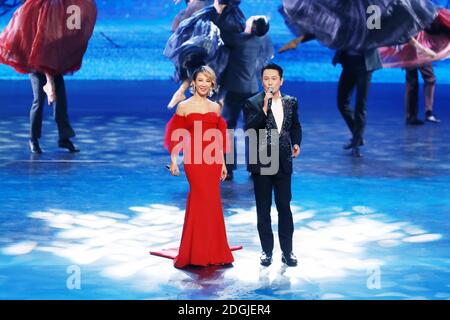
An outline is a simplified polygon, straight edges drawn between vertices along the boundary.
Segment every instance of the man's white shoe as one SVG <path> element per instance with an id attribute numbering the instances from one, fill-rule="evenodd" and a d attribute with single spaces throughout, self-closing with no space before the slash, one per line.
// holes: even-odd
<path id="1" fill-rule="evenodd" d="M 425 121 L 426 120 L 428 122 L 436 123 L 440 123 L 442 121 L 438 119 L 433 115 L 430 116 L 426 117 Z"/>

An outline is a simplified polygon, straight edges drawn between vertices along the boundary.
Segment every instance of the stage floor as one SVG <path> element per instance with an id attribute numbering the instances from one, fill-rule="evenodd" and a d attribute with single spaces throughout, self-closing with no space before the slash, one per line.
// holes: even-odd
<path id="1" fill-rule="evenodd" d="M 245 249 L 234 252 L 235 262 L 231 268 L 174 269 L 171 260 L 148 255 L 150 250 L 178 246 L 183 221 L 188 185 L 185 177 L 171 177 L 166 168 L 169 158 L 162 145 L 163 126 L 173 113 L 164 107 L 175 85 L 167 81 L 68 81 L 69 111 L 77 136 L 75 142 L 82 152 L 74 155 L 56 149 L 57 132 L 47 107 L 41 143 L 44 153 L 40 156 L 29 155 L 27 143 L 29 126 L 30 84 L 26 81 L 0 81 L 0 138 L 0 298 L 5 299 L 450 299 L 450 244 L 449 240 L 450 186 L 450 85 L 437 85 L 435 112 L 444 122 L 416 127 L 405 127 L 403 116 L 403 84 L 373 84 L 369 98 L 366 143 L 361 160 L 352 158 L 341 147 L 350 137 L 335 105 L 336 83 L 287 83 L 282 91 L 298 96 L 304 135 L 301 158 L 296 161 L 293 178 L 294 248 L 300 264 L 295 268 L 286 268 L 281 264 L 277 236 L 273 266 L 260 268 L 255 206 L 251 181 L 244 167 L 240 166 L 233 182 L 222 183 L 222 194 L 229 245 L 243 245 Z M 276 210 L 272 214 L 276 231 Z"/>

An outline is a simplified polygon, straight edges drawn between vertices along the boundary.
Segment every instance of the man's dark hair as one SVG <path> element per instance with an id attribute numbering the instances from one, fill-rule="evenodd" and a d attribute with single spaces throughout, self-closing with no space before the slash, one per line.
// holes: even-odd
<path id="1" fill-rule="evenodd" d="M 283 68 L 277 64 L 272 62 L 267 64 L 262 68 L 261 73 L 261 77 L 262 77 L 265 70 L 277 70 L 280 76 L 280 78 L 283 78 Z"/>
<path id="2" fill-rule="evenodd" d="M 270 25 L 266 18 L 262 17 L 259 18 L 254 20 L 252 26 L 251 33 L 259 37 L 266 35 L 269 30 Z"/>

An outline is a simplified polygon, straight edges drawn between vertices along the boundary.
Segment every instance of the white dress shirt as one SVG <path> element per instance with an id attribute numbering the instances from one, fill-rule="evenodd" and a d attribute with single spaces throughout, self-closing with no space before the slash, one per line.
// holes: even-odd
<path id="1" fill-rule="evenodd" d="M 280 95 L 278 99 L 273 99 L 271 109 L 277 125 L 278 134 L 279 133 L 281 132 L 284 116 L 283 105 L 282 106 L 281 92 Z"/>

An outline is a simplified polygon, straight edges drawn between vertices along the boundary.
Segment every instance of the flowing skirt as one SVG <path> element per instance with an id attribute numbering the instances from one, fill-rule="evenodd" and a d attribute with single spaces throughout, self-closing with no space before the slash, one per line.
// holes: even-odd
<path id="1" fill-rule="evenodd" d="M 434 58 L 424 54 L 408 43 L 400 46 L 383 47 L 379 49 L 380 55 L 382 57 L 383 67 L 388 68 L 399 68 L 417 67 L 430 62 L 447 59 L 450 58 L 450 10 L 446 9 L 441 9 L 430 31 L 426 30 L 420 32 L 415 39 L 425 47 L 432 50 L 437 54 Z"/>
<path id="2" fill-rule="evenodd" d="M 173 21 L 172 26 L 172 32 L 175 32 L 176 30 L 179 26 L 181 22 L 190 17 L 197 12 L 206 7 L 213 4 L 214 0 L 198 0 L 191 2 L 188 4 L 186 9 L 180 11 L 176 16 Z"/>
<path id="3" fill-rule="evenodd" d="M 44 72 L 54 75 L 69 73 L 79 70 L 96 22 L 97 12 L 95 0 L 27 0 L 14 14 L 10 22 L 0 35 L 0 62 L 11 66 L 21 73 Z"/>
<path id="4" fill-rule="evenodd" d="M 221 32 L 242 32 L 244 27 L 244 17 L 242 11 L 238 8 L 239 0 L 221 0 L 221 2 L 229 4 L 217 20 L 214 22 L 216 15 L 214 6 L 209 6 L 197 12 L 191 17 L 182 21 L 178 27 L 168 40 L 165 47 L 164 55 L 171 60 L 175 67 L 174 79 L 179 82 L 190 78 L 194 70 L 202 65 L 209 65 L 215 72 L 219 80 L 225 69 L 228 62 L 229 50 L 225 47 L 221 37 Z"/>
<path id="5" fill-rule="evenodd" d="M 428 0 L 356 0 L 347 1 L 335 0 L 283 0 L 283 6 L 280 10 L 288 27 L 298 36 L 312 34 L 326 47 L 337 50 L 367 50 L 380 47 L 404 43 L 430 25 L 438 14 L 432 2 Z M 379 13 L 379 19 L 374 19 Z"/>
<path id="6" fill-rule="evenodd" d="M 183 21 L 175 32 L 171 36 L 166 44 L 164 55 L 171 60 L 175 67 L 175 72 L 174 79 L 179 82 L 189 79 L 195 69 L 203 65 L 209 65 L 215 72 L 219 78 L 226 66 L 228 61 L 228 50 L 225 46 L 220 36 L 220 29 L 210 20 L 211 10 L 216 10 L 211 7 L 207 7 L 196 14 L 192 17 Z"/>

